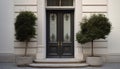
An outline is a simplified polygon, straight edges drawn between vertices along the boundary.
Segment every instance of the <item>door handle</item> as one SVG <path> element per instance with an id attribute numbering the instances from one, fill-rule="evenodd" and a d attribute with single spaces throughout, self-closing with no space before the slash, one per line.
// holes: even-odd
<path id="1" fill-rule="evenodd" d="M 60 42 L 61 47 L 62 46 L 62 42 Z"/>
<path id="2" fill-rule="evenodd" d="M 62 46 L 62 42 L 58 41 L 58 47 L 61 47 Z"/>
<path id="3" fill-rule="evenodd" d="M 60 41 L 58 41 L 58 47 L 60 47 Z"/>

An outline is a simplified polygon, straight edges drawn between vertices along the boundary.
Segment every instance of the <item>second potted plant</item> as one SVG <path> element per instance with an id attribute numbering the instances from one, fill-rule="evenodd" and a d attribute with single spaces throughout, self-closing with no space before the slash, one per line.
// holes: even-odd
<path id="1" fill-rule="evenodd" d="M 106 15 L 101 14 L 95 15 L 97 14 L 93 14 L 90 18 L 84 18 L 82 22 L 81 23 L 81 31 L 80 31 L 76 34 L 76 38 L 78 42 L 79 43 L 84 44 L 88 42 L 91 42 L 91 56 L 87 57 L 86 61 L 89 65 L 94 66 L 101 66 L 102 65 L 102 61 L 101 57 L 97 56 L 94 55 L 94 49 L 93 44 L 94 40 L 99 39 L 105 39 L 106 38 L 106 34 L 107 36 L 110 32 L 111 28 L 111 24 L 108 19 L 108 18 L 104 16 Z"/>
<path id="2" fill-rule="evenodd" d="M 15 32 L 16 40 L 17 40 L 21 42 L 24 42 L 25 44 L 25 54 L 22 56 L 17 57 L 16 62 L 18 66 L 22 66 L 27 65 L 30 63 L 32 63 L 33 59 L 30 55 L 27 55 L 27 52 L 28 44 L 31 39 L 31 38 L 35 38 L 36 33 L 35 35 L 36 31 L 35 33 L 36 30 L 35 29 L 36 22 L 35 22 L 37 18 L 35 17 L 37 16 L 33 15 L 35 14 L 29 11 L 21 11 L 23 12 L 19 12 L 21 13 L 17 16 L 15 24 L 15 30 L 16 34 Z"/>

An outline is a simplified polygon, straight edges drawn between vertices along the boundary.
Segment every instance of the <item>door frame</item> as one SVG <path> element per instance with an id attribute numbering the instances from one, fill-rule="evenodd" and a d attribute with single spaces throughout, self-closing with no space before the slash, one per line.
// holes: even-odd
<path id="1" fill-rule="evenodd" d="M 74 10 L 46 10 L 46 59 L 47 57 L 48 59 L 47 55 L 48 57 L 47 52 L 47 47 L 48 43 L 47 45 L 49 39 L 48 38 L 49 34 L 47 34 L 47 32 L 49 32 L 47 28 L 49 28 L 49 24 L 50 26 L 49 22 L 48 24 L 49 20 L 48 15 L 47 14 L 53 11 L 56 12 L 60 12 L 60 11 L 64 13 L 65 12 L 72 12 L 72 14 L 73 18 L 74 18 Z M 75 56 L 74 51 L 75 53 L 74 48 L 75 48 L 74 45 L 74 19 L 73 20 L 71 17 L 72 22 L 71 20 L 72 24 L 71 22 L 71 29 L 72 27 L 71 32 L 71 39 L 73 47 L 73 57 L 72 58 L 76 57 Z M 63 31 L 62 32 L 63 34 Z M 58 32 L 57 31 L 57 33 L 58 33 Z M 71 57 L 70 56 L 70 58 L 71 58 Z"/>

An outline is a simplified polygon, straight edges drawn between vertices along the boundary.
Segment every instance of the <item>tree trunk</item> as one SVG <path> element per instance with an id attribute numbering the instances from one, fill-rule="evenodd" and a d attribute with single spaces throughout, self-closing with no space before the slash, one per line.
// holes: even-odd
<path id="1" fill-rule="evenodd" d="M 91 42 L 91 56 L 94 56 L 93 44 L 93 39 Z"/>
<path id="2" fill-rule="evenodd" d="M 83 46 L 81 46 L 82 48 L 83 57 L 83 61 L 85 61 L 84 51 L 83 50 Z"/>
<path id="3" fill-rule="evenodd" d="M 27 56 L 27 53 L 28 41 L 26 41 L 25 51 L 25 55 L 23 56 Z"/>

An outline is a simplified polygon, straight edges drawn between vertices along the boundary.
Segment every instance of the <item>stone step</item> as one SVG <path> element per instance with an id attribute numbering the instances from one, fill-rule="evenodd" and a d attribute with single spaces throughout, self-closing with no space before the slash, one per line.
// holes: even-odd
<path id="1" fill-rule="evenodd" d="M 53 63 L 51 62 L 55 63 L 53 62 L 59 62 L 60 63 L 61 62 L 65 62 L 63 63 L 68 62 L 68 63 L 75 62 L 80 62 L 78 63 L 82 62 L 84 62 L 79 60 L 73 59 L 67 59 L 69 58 L 65 59 L 65 58 L 60 59 L 54 58 L 55 59 L 51 59 L 39 60 L 37 59 L 33 61 L 36 63 L 43 63 L 41 62 L 50 63 L 48 62 Z"/>
<path id="2" fill-rule="evenodd" d="M 54 62 L 50 63 L 46 63 L 48 62 L 44 63 L 35 63 L 29 64 L 30 67 L 39 68 L 74 68 L 83 67 L 87 67 L 89 65 L 85 63 L 58 63 L 60 62 L 56 63 L 58 62 L 52 63 Z"/>

